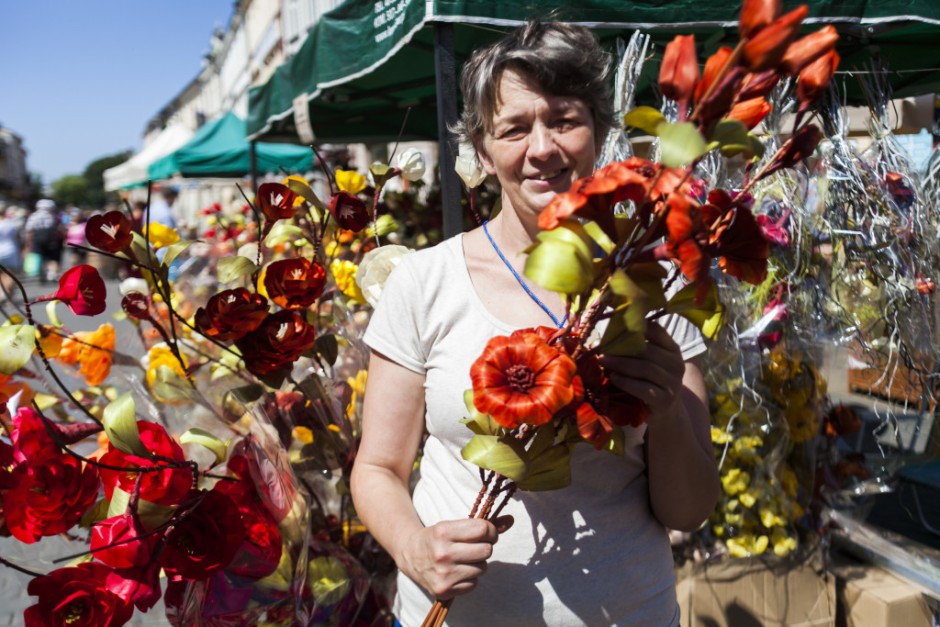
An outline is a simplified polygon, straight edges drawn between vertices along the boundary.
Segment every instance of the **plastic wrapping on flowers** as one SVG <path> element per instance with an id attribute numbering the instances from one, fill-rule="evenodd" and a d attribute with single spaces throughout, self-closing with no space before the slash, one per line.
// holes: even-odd
<path id="1" fill-rule="evenodd" d="M 125 624 L 134 614 L 164 611 L 171 624 L 384 625 L 388 623 L 392 561 L 358 522 L 349 497 L 349 474 L 358 444 L 367 352 L 360 339 L 369 316 L 366 293 L 377 299 L 386 276 L 409 248 L 384 242 L 414 243 L 403 228 L 424 206 L 420 185 L 395 197 L 410 203 L 404 216 L 379 202 L 384 181 L 420 172 L 420 160 L 410 154 L 406 170 L 384 168 L 371 184 L 361 173 L 340 171 L 329 182 L 330 202 L 324 204 L 306 181 L 297 177 L 262 185 L 253 201 L 230 213 L 215 205 L 203 212 L 199 241 L 189 241 L 159 224 L 138 231 L 123 210 L 98 215 L 89 220 L 86 236 L 93 251 L 120 259 L 129 278 L 110 289 L 91 265 L 67 270 L 55 292 L 29 300 L 24 289 L 6 304 L 9 321 L 0 334 L 3 409 L 0 416 L 0 533 L 14 536 L 22 549 L 0 557 L 0 564 L 33 576 L 26 592 L 38 598 L 25 614 L 26 624 Z M 70 331 L 55 309 L 64 305 L 76 316 L 100 316 L 109 304 L 120 312 L 93 331 Z M 29 546 L 45 538 L 67 534 L 71 540 L 52 570 Z M 33 313 L 44 302 L 50 324 L 38 324 Z M 428 232 L 411 232 L 428 242 Z M 66 383 L 60 370 L 75 377 Z"/>

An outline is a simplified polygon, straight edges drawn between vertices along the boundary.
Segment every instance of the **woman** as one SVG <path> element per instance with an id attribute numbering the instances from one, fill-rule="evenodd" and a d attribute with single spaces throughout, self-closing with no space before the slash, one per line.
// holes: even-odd
<path id="1" fill-rule="evenodd" d="M 434 598 L 449 598 L 475 590 L 451 606 L 447 625 L 678 625 L 673 565 L 666 528 L 694 530 L 713 508 L 718 494 L 717 472 L 711 451 L 703 379 L 692 358 L 703 350 L 702 340 L 688 324 L 674 318 L 664 328 L 651 323 L 647 350 L 637 358 L 606 358 L 613 382 L 647 402 L 652 412 L 647 427 L 627 430 L 626 452 L 622 457 L 578 445 L 572 457 L 572 485 L 559 491 L 515 494 L 504 516 L 494 522 L 465 518 L 481 484 L 477 467 L 461 459 L 460 450 L 473 434 L 458 421 L 466 415 L 462 392 L 470 388 L 469 369 L 489 338 L 526 327 L 564 323 L 561 297 L 522 280 L 523 252 L 537 234 L 537 215 L 556 193 L 566 191 L 576 179 L 590 175 L 612 118 L 606 76 L 609 60 L 589 30 L 569 25 L 532 22 L 492 46 L 476 52 L 464 69 L 461 82 L 465 103 L 460 132 L 474 144 L 483 167 L 501 184 L 502 211 L 487 225 L 406 257 L 390 276 L 365 338 L 372 350 L 364 413 L 363 436 L 352 478 L 353 498 L 364 523 L 395 560 L 400 571 L 394 612 L 404 626 L 420 625 Z M 425 428 L 428 433 L 413 499 L 409 492 L 409 477 Z"/>

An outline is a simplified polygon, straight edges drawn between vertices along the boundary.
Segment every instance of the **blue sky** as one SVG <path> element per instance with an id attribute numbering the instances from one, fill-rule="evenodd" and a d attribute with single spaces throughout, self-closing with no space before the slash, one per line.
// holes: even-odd
<path id="1" fill-rule="evenodd" d="M 0 124 L 23 138 L 27 152 L 27 169 L 41 174 L 46 184 L 66 174 L 79 174 L 93 160 L 128 149 L 140 150 L 145 123 L 176 96 L 200 72 L 202 55 L 207 52 L 214 27 L 226 28 L 236 0 L 0 0 Z"/>

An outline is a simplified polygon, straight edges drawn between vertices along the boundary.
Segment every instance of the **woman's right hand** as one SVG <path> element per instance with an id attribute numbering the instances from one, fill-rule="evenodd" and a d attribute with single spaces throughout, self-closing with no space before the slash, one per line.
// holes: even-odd
<path id="1" fill-rule="evenodd" d="M 412 535 L 404 544 L 399 565 L 406 575 L 438 599 L 448 599 L 475 589 L 479 577 L 486 571 L 487 563 L 499 534 L 512 526 L 512 516 L 502 516 L 492 522 L 481 519 L 466 519 L 441 522 L 421 529 Z"/>

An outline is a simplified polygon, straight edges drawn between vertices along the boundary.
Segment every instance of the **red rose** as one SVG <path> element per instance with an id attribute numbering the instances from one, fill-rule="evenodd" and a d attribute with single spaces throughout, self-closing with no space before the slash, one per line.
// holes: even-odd
<path id="1" fill-rule="evenodd" d="M 318 262 L 311 263 L 308 259 L 301 257 L 275 261 L 268 265 L 264 274 L 264 285 L 268 295 L 275 304 L 287 309 L 302 309 L 310 306 L 322 294 L 326 279 L 326 273 L 324 267 Z"/>
<path id="2" fill-rule="evenodd" d="M 143 566 L 149 563 L 160 538 L 160 534 L 148 534 L 136 513 L 127 513 L 98 522 L 93 526 L 91 536 L 91 549 L 95 558 L 106 564 L 115 568 L 126 569 Z"/>
<path id="3" fill-rule="evenodd" d="M 108 589 L 106 581 L 112 569 L 104 565 L 93 562 L 85 562 L 73 567 L 60 568 L 46 575 L 33 578 L 27 586 L 28 594 L 39 597 L 37 604 L 27 608 L 24 613 L 25 627 L 89 627 L 93 626 L 117 627 L 128 622 L 133 614 L 133 606 L 125 599 Z"/>
<path id="4" fill-rule="evenodd" d="M 100 214 L 90 217 L 86 224 L 85 231 L 85 237 L 92 247 L 111 253 L 115 253 L 125 250 L 131 243 L 133 239 L 132 224 L 131 220 L 121 211 L 111 211 L 104 214 Z"/>
<path id="5" fill-rule="evenodd" d="M 315 328 L 305 321 L 300 313 L 290 310 L 284 310 L 269 315 L 259 327 L 235 342 L 241 353 L 249 371 L 257 376 L 264 376 L 291 366 L 302 354 L 313 346 L 315 339 Z"/>
<path id="6" fill-rule="evenodd" d="M 248 479 L 224 480 L 218 482 L 213 489 L 228 496 L 236 506 L 246 533 L 246 540 L 236 553 L 228 570 L 234 574 L 245 577 L 260 578 L 267 576 L 276 570 L 282 554 L 282 539 L 277 527 L 277 523 L 265 506 L 252 481 Z"/>
<path id="7" fill-rule="evenodd" d="M 266 183 L 259 186 L 256 199 L 260 210 L 265 216 L 269 222 L 290 218 L 294 215 L 294 203 L 297 196 L 290 188 L 279 183 Z"/>
<path id="8" fill-rule="evenodd" d="M 199 308 L 195 315 L 195 323 L 198 330 L 205 335 L 220 341 L 229 341 L 236 340 L 258 327 L 268 314 L 268 301 L 262 295 L 254 293 L 244 288 L 235 288 L 217 293 L 210 298 L 205 308 Z"/>
<path id="9" fill-rule="evenodd" d="M 3 493 L 2 504 L 7 526 L 14 537 L 25 543 L 35 543 L 42 537 L 63 533 L 75 525 L 96 500 L 99 484 L 98 472 L 92 464 L 85 465 L 70 455 L 61 453 L 57 456 L 46 456 L 35 466 L 27 462 L 19 463 L 13 470 L 10 477 L 13 487 Z"/>
<path id="10" fill-rule="evenodd" d="M 161 567 L 158 561 L 154 560 L 145 565 L 128 569 L 114 569 L 107 578 L 107 588 L 112 592 L 134 604 L 140 611 L 145 612 L 152 608 L 161 599 L 160 575 Z"/>
<path id="11" fill-rule="evenodd" d="M 57 458 L 62 455 L 62 451 L 49 433 L 43 420 L 32 407 L 20 407 L 13 419 L 14 428 L 11 437 L 13 448 L 13 456 L 16 462 L 25 463 L 30 462 L 35 465 L 40 465 L 42 460 L 50 457 Z"/>
<path id="12" fill-rule="evenodd" d="M 185 457 L 181 448 L 167 433 L 161 425 L 145 421 L 137 421 L 141 441 L 146 449 L 154 455 L 154 459 L 125 453 L 119 450 L 109 443 L 107 452 L 101 457 L 100 462 L 107 466 L 127 468 L 126 472 L 101 468 L 101 476 L 107 498 L 111 499 L 115 486 L 130 494 L 133 492 L 138 473 L 133 469 L 142 467 L 169 466 L 167 460 L 185 462 Z M 164 505 L 175 505 L 182 501 L 193 485 L 193 474 L 189 465 L 181 465 L 141 473 L 140 498 L 153 503 Z"/>
<path id="13" fill-rule="evenodd" d="M 170 528 L 165 537 L 164 549 L 160 556 L 161 563 L 168 576 L 178 576 L 185 579 L 202 580 L 227 566 L 244 541 L 246 534 L 237 508 L 230 498 L 222 493 L 214 490 L 206 492 L 192 491 L 189 496 L 191 500 L 199 500 L 198 504 Z"/>
<path id="14" fill-rule="evenodd" d="M 329 206 L 329 210 L 341 228 L 353 231 L 358 232 L 365 228 L 371 219 L 369 213 L 363 200 L 354 195 L 344 191 L 340 191 L 332 196 Z"/>

